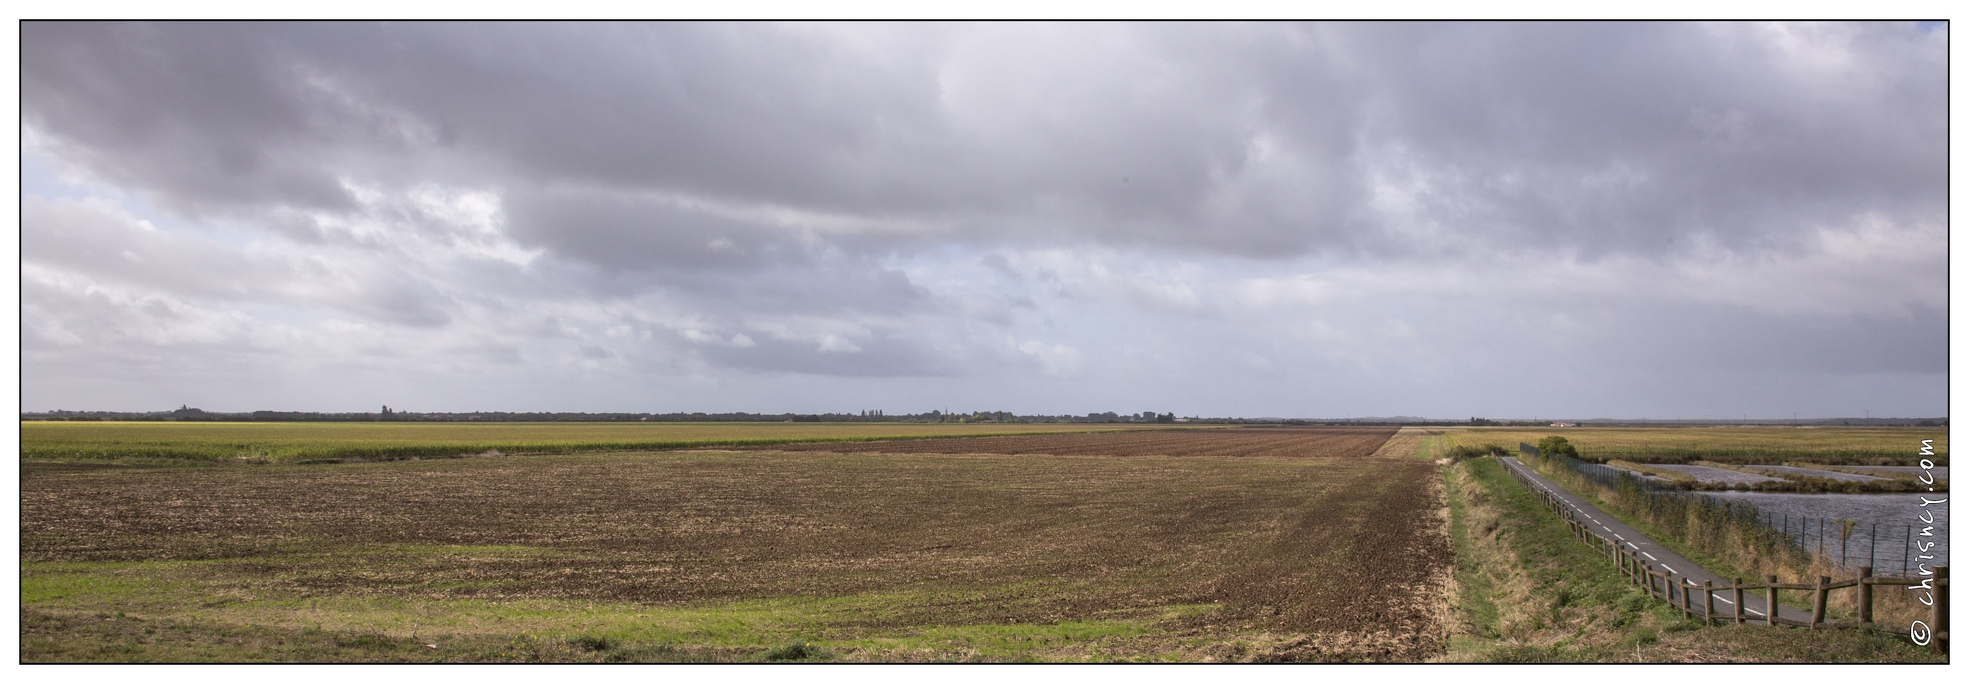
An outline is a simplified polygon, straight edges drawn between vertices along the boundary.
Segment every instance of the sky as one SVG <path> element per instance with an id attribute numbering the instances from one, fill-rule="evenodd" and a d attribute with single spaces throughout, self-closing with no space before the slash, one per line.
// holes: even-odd
<path id="1" fill-rule="evenodd" d="M 1930 24 L 1429 23 L 545 24 L 69 24 L 21 24 L 21 409 L 115 410 L 548 411 L 1175 413 L 1182 416 L 1758 418 L 1947 415 L 1947 25 Z"/>

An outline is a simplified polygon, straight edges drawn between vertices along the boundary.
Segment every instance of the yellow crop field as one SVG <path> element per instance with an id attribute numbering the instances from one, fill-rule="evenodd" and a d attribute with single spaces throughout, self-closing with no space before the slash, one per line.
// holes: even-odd
<path id="1" fill-rule="evenodd" d="M 776 444 L 812 441 L 845 441 L 1158 429 L 1147 425 L 1071 424 L 784 423 L 380 423 L 58 422 L 24 421 L 21 425 L 21 451 L 25 460 L 171 460 L 194 461 L 255 460 L 279 461 L 330 460 L 381 460 L 415 457 L 441 457 L 497 451 L 504 453 L 546 453 Z"/>

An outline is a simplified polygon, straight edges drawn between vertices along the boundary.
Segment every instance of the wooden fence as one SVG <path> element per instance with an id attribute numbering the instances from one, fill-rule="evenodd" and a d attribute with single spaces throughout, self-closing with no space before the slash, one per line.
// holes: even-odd
<path id="1" fill-rule="evenodd" d="M 1639 557 L 1638 552 L 1600 534 L 1576 518 L 1563 501 L 1539 488 L 1514 468 L 1506 468 L 1521 484 L 1554 511 L 1578 539 L 1595 547 L 1624 573 L 1633 584 L 1645 587 L 1649 594 L 1670 604 L 1692 619 L 1702 620 L 1706 624 L 1762 624 L 1813 628 L 1860 628 L 1880 630 L 1906 636 L 1910 634 L 1908 627 L 1877 623 L 1873 621 L 1874 586 L 1930 586 L 1934 592 L 1927 623 L 1931 632 L 1930 646 L 1941 652 L 1947 639 L 1948 575 L 1946 566 L 1934 566 L 1932 578 L 1896 577 L 1874 577 L 1872 567 L 1862 567 L 1855 578 L 1836 581 L 1821 575 L 1815 584 L 1779 583 L 1776 575 L 1768 575 L 1762 583 L 1746 583 L 1740 577 L 1725 585 L 1706 580 L 1699 584 L 1688 578 L 1655 569 Z M 1833 621 L 1827 620 L 1827 599 L 1832 590 L 1857 590 L 1857 620 Z M 1808 592 L 1812 607 L 1810 619 L 1803 620 L 1781 616 L 1780 591 Z M 1759 592 L 1765 602 L 1766 613 L 1761 619 L 1745 615 L 1744 598 L 1747 592 Z M 1731 610 L 1725 612 L 1715 609 L 1718 592 L 1730 597 Z"/>

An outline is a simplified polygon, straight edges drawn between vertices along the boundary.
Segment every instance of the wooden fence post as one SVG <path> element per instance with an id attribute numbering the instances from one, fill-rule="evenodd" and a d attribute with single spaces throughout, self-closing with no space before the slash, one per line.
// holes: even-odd
<path id="1" fill-rule="evenodd" d="M 1777 587 L 1778 575 L 1767 575 L 1767 624 L 1773 626 L 1778 625 L 1779 613 L 1778 591 Z"/>
<path id="2" fill-rule="evenodd" d="M 1682 578 L 1682 613 L 1683 617 L 1695 617 L 1695 609 L 1689 606 L 1689 587 L 1695 584 L 1695 580 L 1689 580 L 1689 578 Z"/>
<path id="3" fill-rule="evenodd" d="M 1710 626 L 1714 612 L 1713 608 L 1714 596 L 1712 588 L 1711 580 L 1705 579 L 1702 583 L 1704 594 L 1704 606 L 1703 610 L 1705 626 Z"/>
<path id="4" fill-rule="evenodd" d="M 1873 567 L 1869 565 L 1860 568 L 1857 589 L 1858 595 L 1857 599 L 1859 615 L 1858 619 L 1863 625 L 1873 623 L 1873 586 L 1870 582 L 1873 574 Z"/>
<path id="5" fill-rule="evenodd" d="M 1937 566 L 1933 568 L 1935 585 L 1933 602 L 1930 608 L 1930 623 L 1933 636 L 1930 643 L 1936 652 L 1944 652 L 1942 635 L 1947 632 L 1947 612 L 1948 590 L 1946 583 L 1948 575 L 1947 566 Z"/>
<path id="6" fill-rule="evenodd" d="M 1733 578 L 1734 620 L 1735 624 L 1742 625 L 1744 622 L 1744 599 L 1743 580 L 1741 577 Z"/>
<path id="7" fill-rule="evenodd" d="M 1813 611 L 1811 621 L 1811 628 L 1815 629 L 1824 622 L 1828 590 L 1827 586 L 1831 578 L 1824 576 L 1819 576 L 1814 593 Z"/>

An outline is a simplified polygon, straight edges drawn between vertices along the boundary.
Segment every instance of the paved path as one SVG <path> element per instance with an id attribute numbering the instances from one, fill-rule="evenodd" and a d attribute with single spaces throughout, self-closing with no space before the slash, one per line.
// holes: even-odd
<path id="1" fill-rule="evenodd" d="M 1642 534 L 1532 470 L 1513 457 L 1502 458 L 1506 466 L 1530 480 L 1534 485 L 1556 497 L 1573 511 L 1578 520 L 1594 528 L 1596 533 L 1613 540 L 1636 552 L 1651 568 L 1673 574 L 1676 580 L 1689 579 L 1699 584 L 1707 579 L 1715 584 L 1726 584 L 1730 581 L 1657 544 Z M 1745 591 L 1745 614 L 1761 621 L 1766 617 L 1766 602 L 1759 591 Z M 1809 612 L 1781 605 L 1779 619 L 1809 621 L 1811 617 Z M 1733 614 L 1732 601 L 1725 592 L 1718 592 L 1716 609 L 1720 615 Z M 1761 582 L 1763 578 L 1744 578 L 1748 582 Z"/>

